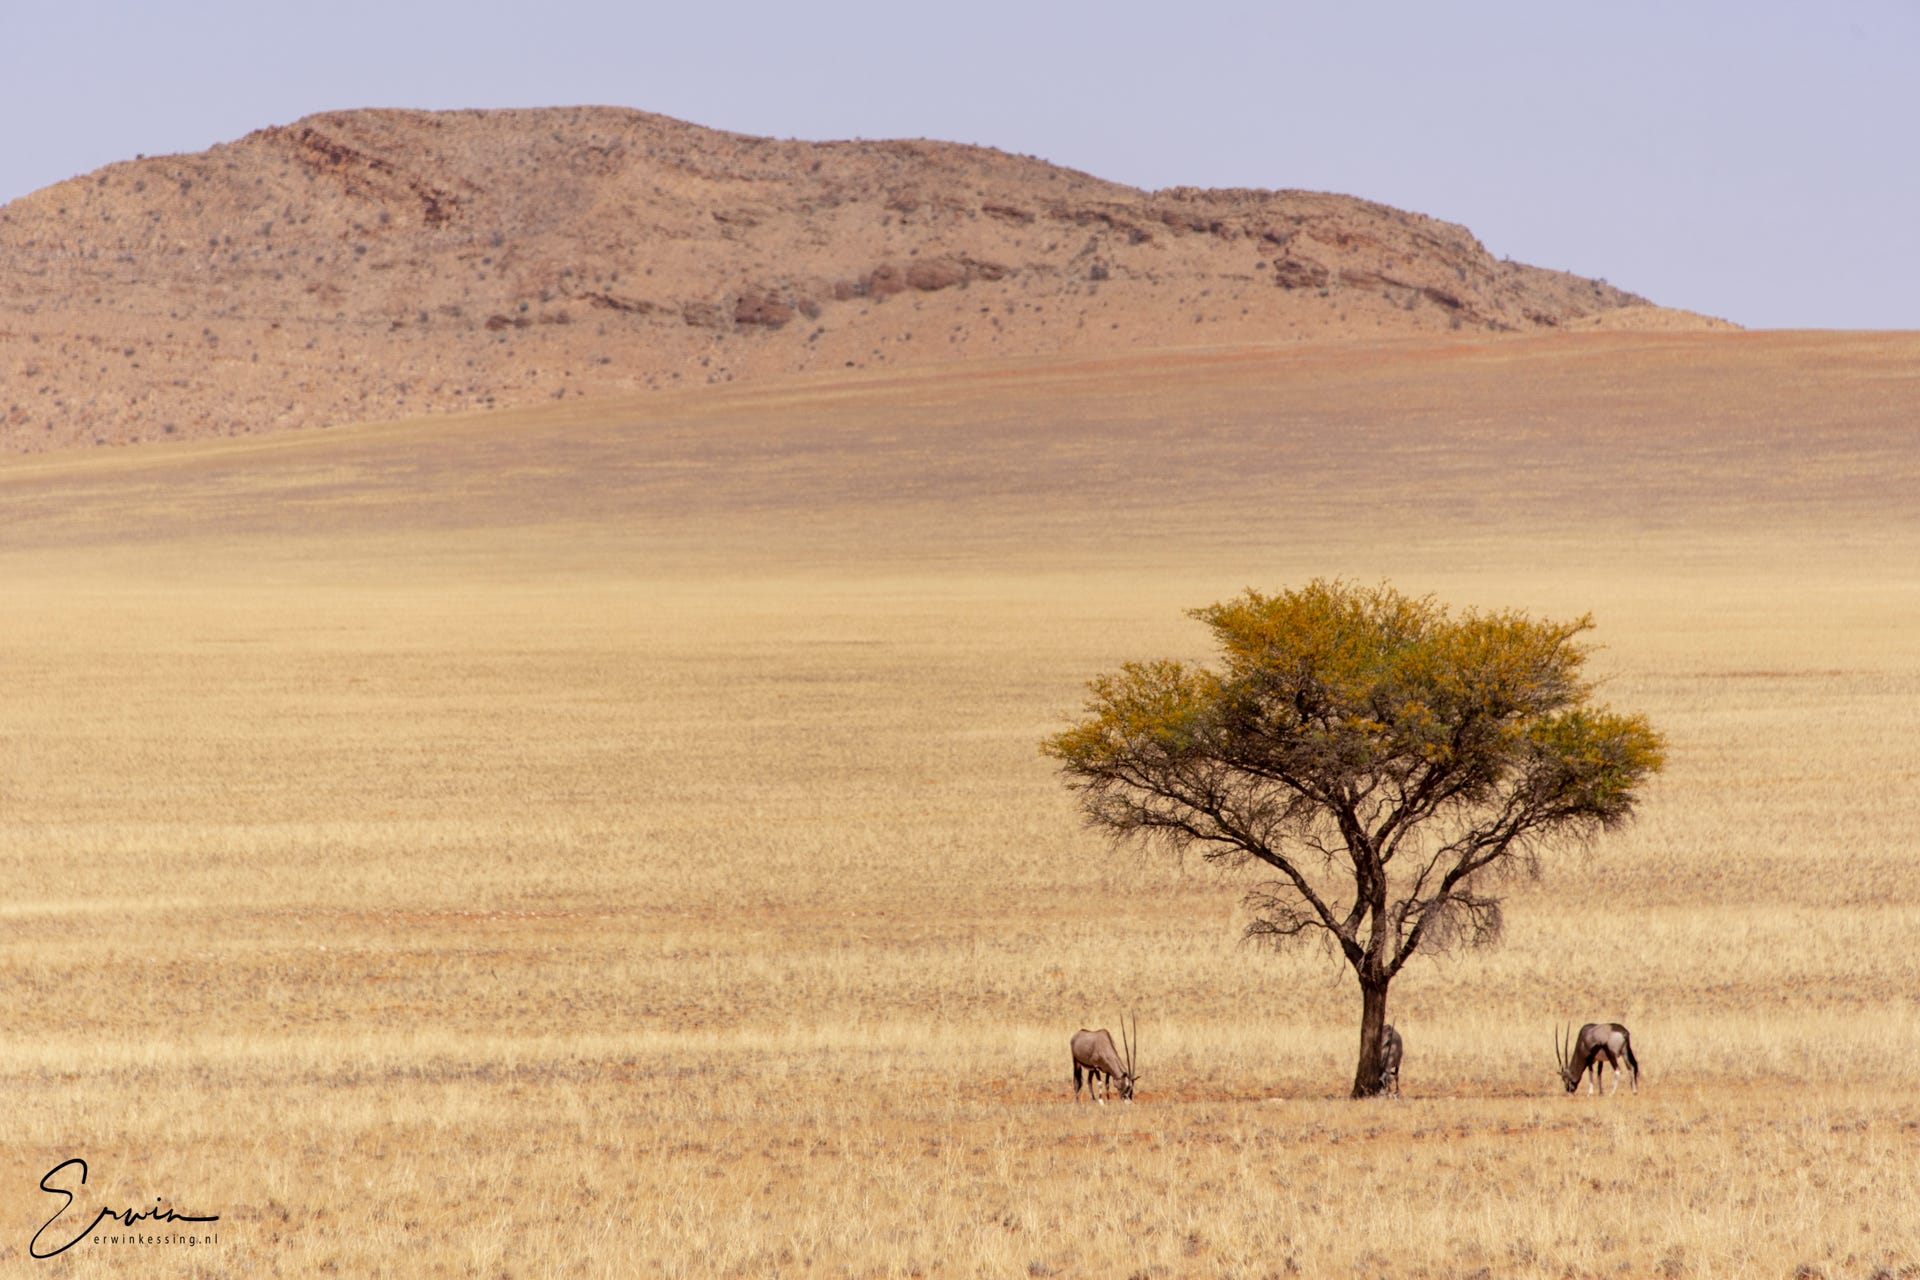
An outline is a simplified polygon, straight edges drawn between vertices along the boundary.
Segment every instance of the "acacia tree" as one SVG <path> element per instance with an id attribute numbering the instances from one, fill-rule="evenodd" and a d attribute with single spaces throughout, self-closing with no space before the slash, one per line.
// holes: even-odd
<path id="1" fill-rule="evenodd" d="M 1248 937 L 1281 942 L 1306 936 L 1328 938 L 1353 969 L 1362 992 L 1361 1034 L 1353 1097 L 1380 1092 L 1380 1045 L 1390 983 L 1416 951 L 1492 942 L 1501 934 L 1501 873 L 1536 870 L 1543 849 L 1618 827 L 1632 815 L 1639 785 L 1663 764 L 1663 740 L 1644 718 L 1596 706 L 1582 672 L 1591 617 L 1552 623 L 1510 611 L 1453 615 L 1431 598 L 1321 579 L 1272 597 L 1254 591 L 1191 613 L 1211 628 L 1223 655 L 1218 671 L 1169 660 L 1134 663 L 1091 681 L 1085 719 L 1045 741 L 1091 825 L 1230 867 L 1260 866 L 1278 873 L 1248 893 Z"/>

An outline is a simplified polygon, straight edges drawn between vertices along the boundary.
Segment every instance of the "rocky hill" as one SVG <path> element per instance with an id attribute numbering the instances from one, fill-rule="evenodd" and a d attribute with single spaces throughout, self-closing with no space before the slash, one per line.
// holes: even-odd
<path id="1" fill-rule="evenodd" d="M 192 155 L 133 159 L 0 206 L 0 448 L 13 451 L 262 431 L 768 376 L 996 357 L 1316 339 L 1705 323 L 1592 280 L 1494 259 L 1464 228 L 1361 200 L 1292 190 L 1134 190 L 1032 159 L 969 146 L 919 141 L 806 143 L 734 135 L 622 108 L 442 112 L 367 110 L 318 115 Z"/>

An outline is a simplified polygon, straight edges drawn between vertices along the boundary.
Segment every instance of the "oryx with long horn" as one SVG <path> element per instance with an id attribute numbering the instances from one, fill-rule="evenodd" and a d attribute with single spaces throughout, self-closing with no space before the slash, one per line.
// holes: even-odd
<path id="1" fill-rule="evenodd" d="M 1568 1025 L 1564 1034 L 1556 1029 L 1556 1050 L 1563 1082 L 1568 1093 L 1577 1092 L 1583 1075 L 1591 1074 L 1590 1092 L 1598 1093 L 1603 1066 L 1611 1066 L 1615 1072 L 1610 1094 L 1617 1091 L 1623 1063 L 1631 1073 L 1631 1091 L 1637 1093 L 1640 1068 L 1632 1048 L 1629 1030 L 1619 1023 L 1585 1024 L 1575 1036 Z"/>
<path id="2" fill-rule="evenodd" d="M 1122 1041 L 1125 1046 L 1124 1056 L 1116 1050 L 1112 1037 L 1106 1029 L 1096 1031 L 1081 1029 L 1071 1039 L 1075 1096 L 1077 1102 L 1084 1077 L 1089 1096 L 1104 1104 L 1106 1098 L 1094 1092 L 1096 1079 L 1103 1085 L 1103 1092 L 1110 1094 L 1116 1080 L 1122 1101 L 1131 1101 L 1139 1076 L 1136 1070 L 1135 1055 L 1137 1047 L 1137 1015 L 1135 1015 L 1132 1039 L 1128 1038 L 1126 1019 L 1121 1020 Z"/>

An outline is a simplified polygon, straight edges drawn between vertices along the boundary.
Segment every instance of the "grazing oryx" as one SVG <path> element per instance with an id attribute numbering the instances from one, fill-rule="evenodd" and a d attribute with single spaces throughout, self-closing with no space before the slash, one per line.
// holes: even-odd
<path id="1" fill-rule="evenodd" d="M 1610 1094 L 1617 1091 L 1623 1058 L 1631 1076 L 1631 1088 L 1636 1094 L 1640 1069 L 1632 1048 L 1628 1029 L 1619 1023 L 1585 1024 L 1575 1037 L 1567 1027 L 1567 1039 L 1563 1045 L 1560 1031 L 1556 1031 L 1556 1048 L 1563 1082 L 1568 1093 L 1577 1092 L 1583 1074 L 1591 1073 L 1590 1091 L 1597 1094 L 1603 1065 L 1611 1065 L 1615 1074 Z"/>
<path id="2" fill-rule="evenodd" d="M 1394 1097 L 1400 1097 L 1399 1071 L 1403 1056 L 1403 1042 L 1398 1032 L 1389 1024 L 1382 1027 L 1379 1060 L 1381 1065 L 1380 1084 L 1382 1092 Z"/>
<path id="3" fill-rule="evenodd" d="M 1094 1093 L 1096 1078 L 1101 1081 L 1105 1092 L 1110 1093 L 1114 1080 L 1118 1080 L 1119 1092 L 1123 1101 L 1131 1101 L 1138 1078 L 1134 1058 L 1137 1045 L 1137 1015 L 1132 1040 L 1128 1040 L 1125 1019 L 1121 1021 L 1122 1039 L 1126 1046 L 1124 1059 L 1116 1049 L 1111 1035 L 1104 1029 L 1096 1031 L 1082 1029 L 1071 1038 L 1071 1049 L 1074 1066 L 1075 1102 L 1078 1098 L 1084 1073 L 1089 1096 L 1104 1104 L 1105 1098 Z"/>

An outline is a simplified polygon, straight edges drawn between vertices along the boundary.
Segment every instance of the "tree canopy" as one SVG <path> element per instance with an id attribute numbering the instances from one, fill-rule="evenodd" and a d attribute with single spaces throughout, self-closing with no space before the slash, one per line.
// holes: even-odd
<path id="1" fill-rule="evenodd" d="M 1500 871 L 1535 867 L 1542 850 L 1618 827 L 1633 814 L 1642 782 L 1663 765 L 1664 741 L 1645 718 L 1597 706 L 1583 674 L 1591 617 L 1553 623 L 1512 611 L 1451 613 L 1432 598 L 1318 579 L 1272 596 L 1255 591 L 1191 612 L 1211 629 L 1222 656 L 1217 670 L 1168 660 L 1129 663 L 1092 681 L 1084 719 L 1042 743 L 1076 792 L 1087 820 L 1120 840 L 1139 838 L 1231 867 L 1259 865 L 1277 874 L 1249 892 L 1250 936 L 1281 940 L 1315 933 L 1330 939 L 1357 974 L 1363 994 L 1361 1049 L 1353 1094 L 1377 1093 L 1379 1045 L 1389 983 L 1418 950 L 1492 941 L 1501 933 Z"/>

